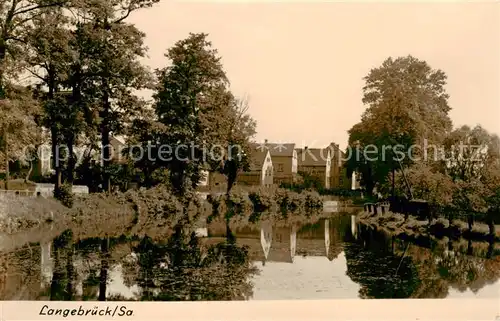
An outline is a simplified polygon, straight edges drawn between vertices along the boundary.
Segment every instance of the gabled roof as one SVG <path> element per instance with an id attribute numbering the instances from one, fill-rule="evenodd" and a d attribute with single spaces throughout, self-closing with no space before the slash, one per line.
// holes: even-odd
<path id="1" fill-rule="evenodd" d="M 122 141 L 121 138 L 120 138 L 116 136 L 110 136 L 110 143 L 113 144 L 120 146 L 125 146 L 125 141 Z"/>
<path id="2" fill-rule="evenodd" d="M 114 139 L 120 143 L 120 144 L 124 145 L 126 144 L 126 140 L 125 136 L 121 135 L 118 135 L 114 136 L 114 135 L 110 137 L 113 139 Z"/>
<path id="3" fill-rule="evenodd" d="M 270 152 L 271 156 L 276 156 L 281 157 L 279 156 L 287 157 L 291 157 L 293 156 L 293 152 L 295 148 L 295 144 L 293 143 L 286 143 L 282 144 L 278 143 L 267 143 L 266 146 Z"/>
<path id="4" fill-rule="evenodd" d="M 341 158 L 344 158 L 345 154 L 345 152 L 341 150 L 338 144 L 332 143 L 330 145 L 326 147 L 326 148 L 331 150 L 332 156 L 333 159 L 335 155 L 336 156 L 340 155 Z"/>
<path id="5" fill-rule="evenodd" d="M 312 148 L 305 148 L 303 149 L 297 149 L 297 160 L 298 166 L 326 166 L 329 149 L 325 148 L 326 149 Z"/>
<path id="6" fill-rule="evenodd" d="M 259 149 L 265 149 L 269 150 L 271 156 L 274 157 L 292 157 L 295 149 L 295 143 L 274 143 L 264 142 L 262 143 L 254 143 L 255 145 L 259 147 Z"/>
<path id="7" fill-rule="evenodd" d="M 250 144 L 251 152 L 250 170 L 253 171 L 261 171 L 265 160 L 268 153 L 267 149 L 261 147 L 261 145 L 257 144 Z"/>

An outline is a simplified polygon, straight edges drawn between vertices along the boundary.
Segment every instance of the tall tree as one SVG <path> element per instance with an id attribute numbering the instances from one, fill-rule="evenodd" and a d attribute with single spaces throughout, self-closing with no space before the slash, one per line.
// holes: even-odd
<path id="1" fill-rule="evenodd" d="M 19 63 L 23 61 L 24 49 L 27 43 L 26 38 L 26 33 L 27 27 L 40 12 L 46 8 L 61 6 L 68 2 L 65 0 L 10 0 L 4 1 L 0 4 L 0 100 L 7 98 L 6 90 L 8 89 L 8 78 L 16 77 L 19 73 Z M 11 158 L 8 154 L 9 138 L 9 129 L 7 125 L 2 128 L 2 135 L 4 142 L 4 153 L 6 161 Z M 8 103 L 2 103 L 3 108 L 10 104 Z M 5 114 L 8 110 L 1 110 Z M 9 170 L 7 165 L 7 175 Z"/>
<path id="2" fill-rule="evenodd" d="M 66 0 L 7 0 L 0 3 L 0 99 L 5 98 L 5 77 L 8 72 L 13 70 L 14 62 L 19 61 L 19 56 L 23 52 L 22 48 L 26 45 L 26 33 L 27 27 L 40 13 L 44 9 L 58 6 L 62 6 L 70 2 Z"/>
<path id="3" fill-rule="evenodd" d="M 74 34 L 69 29 L 70 20 L 61 8 L 44 8 L 39 10 L 39 14 L 32 18 L 32 23 L 27 30 L 26 36 L 29 46 L 25 55 L 26 65 L 25 69 L 39 81 L 41 90 L 39 97 L 43 102 L 44 116 L 40 124 L 50 130 L 52 156 L 52 165 L 55 170 L 55 191 L 59 190 L 62 182 L 62 169 L 64 152 L 61 148 L 64 138 L 64 131 L 68 132 L 76 123 L 69 121 L 71 117 L 67 117 L 70 110 L 70 104 L 66 93 L 61 92 L 69 75 L 69 68 L 73 60 L 73 56 L 69 46 Z"/>
<path id="4" fill-rule="evenodd" d="M 446 136 L 444 143 L 444 154 L 440 160 L 442 171 L 448 174 L 454 181 L 459 180 L 468 181 L 474 178 L 479 178 L 487 172 L 489 167 L 493 165 L 500 157 L 499 152 L 500 140 L 498 136 L 489 133 L 479 125 L 472 128 L 466 125 L 456 129 Z"/>
<path id="5" fill-rule="evenodd" d="M 125 23 L 125 20 L 134 10 L 151 6 L 159 0 L 114 0 L 116 1 L 88 2 L 86 9 L 87 22 L 85 25 L 92 44 L 89 49 L 94 58 L 87 68 L 95 76 L 91 78 L 91 83 L 86 90 L 91 92 L 100 102 L 97 106 L 100 123 L 101 147 L 103 163 L 103 190 L 110 191 L 110 178 L 109 167 L 111 163 L 110 134 L 120 132 L 127 117 L 133 115 L 142 104 L 133 91 L 150 87 L 152 79 L 150 73 L 141 64 L 139 59 L 145 56 L 146 50 L 144 43 L 145 34 L 137 29 L 134 25 Z"/>
<path id="6" fill-rule="evenodd" d="M 32 146 L 41 138 L 36 127 L 36 119 L 40 114 L 40 107 L 37 101 L 33 97 L 33 92 L 28 88 L 8 83 L 3 87 L 7 89 L 7 95 L 4 99 L 0 99 L 0 107 L 2 111 L 0 114 L 0 127 L 2 134 L 0 137 L 3 147 L 3 152 L 2 154 L 6 169 L 5 182 L 6 189 L 8 189 L 9 173 L 9 162 L 26 158 L 27 147 Z M 10 138 L 15 136 L 15 140 Z"/>
<path id="7" fill-rule="evenodd" d="M 413 163 L 410 156 L 418 156 L 420 149 L 410 149 L 411 145 L 418 144 L 422 147 L 426 143 L 439 143 L 451 129 L 451 121 L 448 115 L 450 108 L 447 102 L 448 96 L 445 91 L 446 77 L 443 71 L 433 69 L 424 61 L 419 60 L 411 56 L 394 59 L 389 58 L 383 62 L 382 66 L 371 70 L 369 74 L 364 78 L 365 82 L 363 103 L 368 106 L 361 118 L 361 122 L 355 125 L 349 132 L 349 144 L 357 144 L 362 156 L 350 160 L 347 164 L 349 171 L 357 170 L 361 171 L 362 181 L 367 182 L 367 189 L 370 194 L 376 183 L 384 182 L 390 172 L 396 169 L 401 169 L 401 165 Z"/>
<path id="8" fill-rule="evenodd" d="M 250 160 L 252 151 L 250 145 L 250 139 L 253 138 L 256 132 L 256 121 L 247 113 L 249 108 L 248 101 L 244 100 L 236 100 L 227 111 L 227 118 L 229 125 L 226 137 L 228 154 L 225 161 L 223 171 L 226 176 L 228 181 L 227 186 L 227 194 L 229 195 L 232 188 L 237 180 L 237 176 L 240 171 L 248 171 L 250 166 Z"/>
<path id="9" fill-rule="evenodd" d="M 209 170 L 222 172 L 227 178 L 227 194 L 229 194 L 236 181 L 238 173 L 243 170 L 249 170 L 250 154 L 251 156 L 250 139 L 256 134 L 256 122 L 248 113 L 249 105 L 247 99 L 238 99 L 226 88 L 221 86 L 216 90 L 212 91 L 204 96 L 212 98 L 206 101 L 210 107 L 209 112 L 200 115 L 203 122 L 215 129 L 211 131 L 209 140 L 211 144 L 220 146 L 219 153 L 213 155 L 207 159 Z"/>
<path id="10" fill-rule="evenodd" d="M 209 120 L 214 117 L 222 117 L 215 113 L 220 110 L 213 98 L 216 93 L 227 87 L 228 81 L 216 50 L 211 47 L 211 43 L 207 39 L 207 34 L 190 34 L 188 38 L 177 42 L 173 47 L 168 50 L 166 57 L 171 60 L 171 65 L 157 71 L 160 82 L 158 91 L 155 95 L 155 106 L 159 121 L 165 125 L 165 130 L 160 137 L 160 144 L 170 146 L 174 155 L 163 164 L 169 169 L 170 180 L 175 191 L 179 195 L 184 195 L 187 189 L 196 187 L 201 177 L 201 170 L 207 167 L 207 151 L 215 152 L 214 147 L 221 141 L 213 137 L 220 137 L 218 128 L 213 125 Z M 208 155 L 209 158 L 216 155 Z"/>

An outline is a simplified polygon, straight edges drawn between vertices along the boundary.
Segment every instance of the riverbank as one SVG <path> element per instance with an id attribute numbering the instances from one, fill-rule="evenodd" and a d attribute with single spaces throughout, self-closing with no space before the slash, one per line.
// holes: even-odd
<path id="1" fill-rule="evenodd" d="M 180 223 L 187 228 L 194 228 L 212 220 L 224 221 L 228 219 L 234 224 L 256 223 L 262 221 L 281 222 L 291 222 L 317 219 L 323 215 L 323 199 L 317 193 L 311 192 L 296 193 L 282 189 L 268 189 L 256 188 L 245 194 L 236 189 L 228 200 L 225 195 L 210 195 L 206 201 L 194 194 L 186 197 L 190 203 L 185 209 L 185 203 L 177 198 L 164 186 L 141 191 L 129 191 L 125 193 L 76 195 L 72 208 L 67 208 L 54 199 L 48 199 L 41 197 L 25 197 L 3 196 L 0 201 L 0 250 L 6 250 L 24 244 L 52 239 L 67 229 L 72 229 L 74 240 L 112 236 L 117 237 L 124 235 L 141 237 L 147 235 L 155 239 L 164 239 L 170 236 L 173 227 Z"/>
<path id="2" fill-rule="evenodd" d="M 418 220 L 415 216 L 410 216 L 405 220 L 404 215 L 387 211 L 375 214 L 365 211 L 360 211 L 356 217 L 357 221 L 365 225 L 377 228 L 390 234 L 396 236 L 422 237 L 433 236 L 440 238 L 445 237 L 455 239 L 462 237 L 466 239 L 477 240 L 490 240 L 493 236 L 494 241 L 500 242 L 500 225 L 495 225 L 495 234 L 491 236 L 490 228 L 487 224 L 479 222 L 475 222 L 470 230 L 466 221 L 455 219 L 450 221 L 444 218 L 440 218 L 431 220 Z"/>

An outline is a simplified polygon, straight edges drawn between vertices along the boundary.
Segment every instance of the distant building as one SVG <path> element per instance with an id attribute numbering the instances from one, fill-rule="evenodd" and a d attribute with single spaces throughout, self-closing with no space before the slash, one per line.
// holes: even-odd
<path id="1" fill-rule="evenodd" d="M 329 148 L 324 149 L 312 148 L 306 147 L 302 149 L 297 149 L 298 167 L 298 173 L 305 173 L 319 180 L 323 188 L 330 188 L 331 155 L 331 152 Z"/>
<path id="2" fill-rule="evenodd" d="M 340 149 L 339 145 L 332 142 L 332 143 L 326 148 L 330 150 L 331 156 L 330 182 L 330 187 L 335 189 L 342 188 L 347 189 L 351 188 L 351 179 L 347 176 L 347 172 L 345 168 L 344 169 L 345 158 L 346 160 L 345 153 Z"/>
<path id="3" fill-rule="evenodd" d="M 261 148 L 259 144 L 250 144 L 250 170 L 247 172 L 241 172 L 238 174 L 236 183 L 237 185 L 262 186 L 271 186 L 274 184 L 273 163 L 269 150 Z M 208 185 L 211 190 L 224 189 L 227 187 L 227 177 L 221 173 L 217 172 L 210 172 L 208 176 Z"/>
<path id="4" fill-rule="evenodd" d="M 271 155 L 269 150 L 261 148 L 258 144 L 252 144 L 251 148 L 250 171 L 239 173 L 237 180 L 237 184 L 241 185 L 268 186 L 266 187 L 272 186 L 274 182 L 273 163 Z"/>
<path id="5" fill-rule="evenodd" d="M 351 189 L 353 190 L 357 190 L 361 189 L 360 178 L 360 174 L 356 172 L 354 172 L 352 173 L 351 182 Z"/>
<path id="6" fill-rule="evenodd" d="M 38 160 L 34 165 L 32 176 L 43 176 L 53 174 L 55 170 L 54 166 L 53 155 L 50 140 L 38 148 Z M 112 162 L 120 163 L 122 164 L 127 162 L 127 156 L 122 154 L 126 147 L 124 136 L 115 136 L 111 135 L 110 140 L 110 157 Z M 91 151 L 87 146 L 75 146 L 73 151 L 76 159 L 76 166 L 80 165 L 86 156 L 90 156 L 93 161 L 102 165 L 103 161 L 101 154 L 101 143 L 98 144 L 98 149 Z"/>
<path id="7" fill-rule="evenodd" d="M 267 149 L 270 153 L 273 164 L 273 180 L 274 184 L 279 185 L 283 183 L 287 183 L 290 184 L 294 182 L 297 174 L 297 168 L 298 164 L 297 159 L 297 153 L 294 143 L 270 143 L 266 139 L 263 144 L 259 144 L 257 148 L 262 149 L 262 150 Z"/>

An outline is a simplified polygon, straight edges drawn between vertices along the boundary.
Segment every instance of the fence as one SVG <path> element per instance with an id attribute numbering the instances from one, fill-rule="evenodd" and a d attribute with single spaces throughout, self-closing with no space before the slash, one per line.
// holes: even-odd
<path id="1" fill-rule="evenodd" d="M 36 184 L 35 190 L 0 190 L 0 194 L 8 196 L 21 197 L 36 197 L 41 196 L 46 197 L 53 197 L 53 193 L 55 186 L 54 184 Z M 88 194 L 89 191 L 87 186 L 78 185 L 74 185 L 72 188 L 73 193 L 78 194 Z"/>

